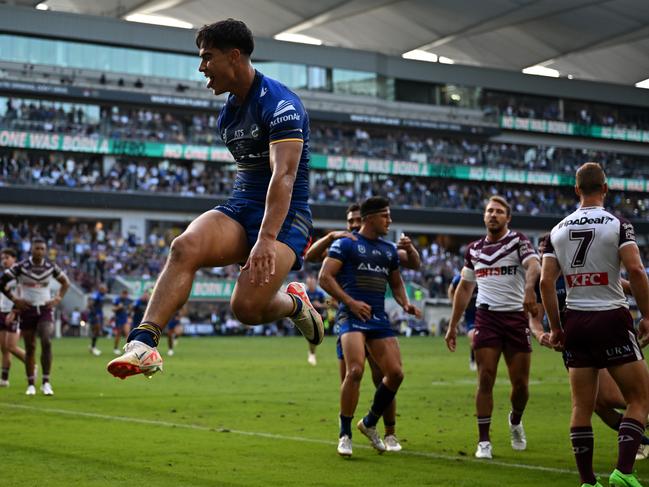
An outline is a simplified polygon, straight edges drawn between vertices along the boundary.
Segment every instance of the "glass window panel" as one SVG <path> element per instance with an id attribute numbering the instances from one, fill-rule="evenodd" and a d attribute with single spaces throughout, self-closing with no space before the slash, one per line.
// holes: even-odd
<path id="1" fill-rule="evenodd" d="M 378 81 L 376 73 L 339 69 L 333 68 L 333 91 L 335 93 L 370 96 L 377 97 L 379 93 Z"/>

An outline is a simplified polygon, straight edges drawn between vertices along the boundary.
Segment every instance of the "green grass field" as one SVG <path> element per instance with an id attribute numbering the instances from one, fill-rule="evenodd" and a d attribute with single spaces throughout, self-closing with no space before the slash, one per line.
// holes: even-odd
<path id="1" fill-rule="evenodd" d="M 398 395 L 397 431 L 405 450 L 400 453 L 379 455 L 367 447 L 367 439 L 356 433 L 353 459 L 337 457 L 338 375 L 333 338 L 327 337 L 319 352 L 317 368 L 306 364 L 306 344 L 302 338 L 181 338 L 175 357 L 165 359 L 165 372 L 149 380 L 140 376 L 121 381 L 104 372 L 110 346 L 107 339 L 99 345 L 106 352 L 100 358 L 89 355 L 85 339 L 65 339 L 54 342 L 55 366 L 51 377 L 56 395 L 27 397 L 21 364 L 14 362 L 10 389 L 0 389 L 0 486 L 101 486 L 144 485 L 152 487 L 303 485 L 429 485 L 468 486 L 579 485 L 568 436 L 569 396 L 566 374 L 557 353 L 535 349 L 532 368 L 531 398 L 524 418 L 528 439 L 528 451 L 516 453 L 510 449 L 507 421 L 509 387 L 503 366 L 495 392 L 495 408 L 492 426 L 494 461 L 478 461 L 472 458 L 476 443 L 473 396 L 475 387 L 474 374 L 468 370 L 467 342 L 462 341 L 456 354 L 447 353 L 441 338 L 413 338 L 401 340 L 406 378 Z M 595 468 L 604 475 L 613 468 L 616 457 L 616 435 L 594 418 L 596 441 Z M 364 415 L 373 392 L 367 376 L 356 417 Z M 636 465 L 640 477 L 649 477 L 649 463 Z"/>

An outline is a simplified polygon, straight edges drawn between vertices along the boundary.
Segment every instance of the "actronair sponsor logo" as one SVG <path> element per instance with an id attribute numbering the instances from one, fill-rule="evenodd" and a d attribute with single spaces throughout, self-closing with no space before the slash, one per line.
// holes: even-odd
<path id="1" fill-rule="evenodd" d="M 608 285 L 609 281 L 608 277 L 608 273 L 604 272 L 600 272 L 596 273 L 590 273 L 570 274 L 565 276 L 568 287 L 578 287 L 599 286 Z"/>
<path id="2" fill-rule="evenodd" d="M 491 276 L 495 276 L 516 275 L 518 267 L 517 265 L 510 265 L 508 266 L 503 266 L 477 269 L 475 272 L 476 278 L 482 278 Z"/>
<path id="3" fill-rule="evenodd" d="M 290 101 L 285 100 L 281 100 L 277 105 L 275 111 L 273 115 L 273 117 L 277 117 L 282 114 L 291 111 L 296 111 L 296 110 L 292 102 Z"/>
<path id="4" fill-rule="evenodd" d="M 299 121 L 300 119 L 300 115 L 296 113 L 293 113 L 289 114 L 277 117 L 272 120 L 269 125 L 272 127 L 276 126 L 278 124 L 283 123 L 289 121 Z"/>
<path id="5" fill-rule="evenodd" d="M 585 225 L 602 224 L 606 224 L 614 220 L 613 218 L 608 216 L 603 216 L 595 218 L 588 218 L 587 216 L 583 216 L 583 217 L 570 220 L 570 218 L 564 221 L 559 224 L 558 228 L 561 228 L 572 225 Z"/>

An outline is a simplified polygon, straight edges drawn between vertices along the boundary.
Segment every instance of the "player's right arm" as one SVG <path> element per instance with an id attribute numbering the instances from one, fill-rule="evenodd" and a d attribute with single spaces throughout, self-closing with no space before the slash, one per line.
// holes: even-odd
<path id="1" fill-rule="evenodd" d="M 531 332 L 541 346 L 544 346 L 549 348 L 553 348 L 550 342 L 550 334 L 545 331 L 542 324 L 543 319 L 545 312 L 543 307 L 541 303 L 538 303 L 537 312 L 533 315 L 529 314 L 528 324 Z"/>
<path id="2" fill-rule="evenodd" d="M 462 278 L 455 290 L 453 298 L 453 303 L 451 316 L 445 338 L 446 344 L 450 351 L 455 351 L 456 347 L 457 328 L 460 320 L 470 301 L 476 285 L 475 281 L 470 281 L 464 278 Z"/>
<path id="3" fill-rule="evenodd" d="M 327 257 L 327 252 L 332 243 L 338 239 L 345 237 L 355 239 L 357 238 L 351 233 L 346 231 L 332 231 L 312 244 L 309 248 L 304 257 L 305 261 L 314 263 L 321 262 Z"/>
<path id="4" fill-rule="evenodd" d="M 354 299 L 342 289 L 336 278 L 342 267 L 343 262 L 333 257 L 326 257 L 319 274 L 319 283 L 322 288 L 339 302 L 343 303 L 350 309 L 353 314 L 363 321 L 369 320 L 372 315 L 372 309 L 367 303 L 360 301 Z"/>
<path id="5" fill-rule="evenodd" d="M 649 343 L 649 281 L 636 244 L 632 245 L 624 245 L 619 250 L 620 258 L 628 274 L 630 287 L 642 317 L 638 327 L 638 336 L 640 344 L 643 347 Z"/>

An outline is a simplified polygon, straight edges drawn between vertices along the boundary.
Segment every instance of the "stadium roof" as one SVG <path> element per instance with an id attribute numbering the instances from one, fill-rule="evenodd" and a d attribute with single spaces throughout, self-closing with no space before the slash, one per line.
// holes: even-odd
<path id="1" fill-rule="evenodd" d="M 140 20 L 147 20 L 147 16 L 161 16 L 195 26 L 227 16 L 244 20 L 257 36 L 270 37 L 288 34 L 306 36 L 300 40 L 396 55 L 414 51 L 410 56 L 453 63 L 517 70 L 534 67 L 532 72 L 633 85 L 649 77 L 649 1 L 642 0 L 320 0 L 316 2 L 301 0 L 105 0 L 94 2 L 83 0 L 18 0 L 12 3 L 41 8 L 45 5 L 52 10 L 123 18 L 138 15 Z"/>

